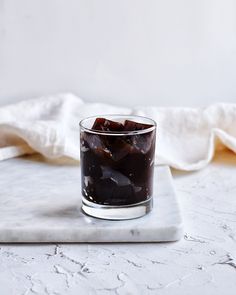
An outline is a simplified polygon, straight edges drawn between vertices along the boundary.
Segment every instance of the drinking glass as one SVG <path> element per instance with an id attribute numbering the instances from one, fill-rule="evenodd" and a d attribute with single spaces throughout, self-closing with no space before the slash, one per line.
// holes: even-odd
<path id="1" fill-rule="evenodd" d="M 80 122 L 80 143 L 81 165 L 82 208 L 82 211 L 91 216 L 104 219 L 118 220 L 129 219 L 140 217 L 148 213 L 152 209 L 153 195 L 153 182 L 156 134 L 156 123 L 151 119 L 139 116 L 123 115 L 107 115 L 102 117 L 108 120 L 123 123 L 127 120 L 141 124 L 145 124 L 149 128 L 129 131 L 104 131 L 92 129 L 93 123 L 97 117 L 91 117 L 84 119 Z"/>

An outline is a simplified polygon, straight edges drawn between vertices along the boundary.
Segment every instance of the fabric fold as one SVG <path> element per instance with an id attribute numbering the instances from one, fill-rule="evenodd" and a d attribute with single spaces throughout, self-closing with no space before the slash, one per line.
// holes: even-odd
<path id="1" fill-rule="evenodd" d="M 147 107 L 141 106 L 133 108 L 120 107 L 108 104 L 98 103 L 86 103 L 75 95 L 68 93 L 51 96 L 46 96 L 39 98 L 24 101 L 11 105 L 0 107 L 0 160 L 6 159 L 36 152 L 50 158 L 55 158 L 64 156 L 79 160 L 79 121 L 84 118 L 90 116 L 100 116 L 106 114 L 132 114 L 144 116 L 154 119 L 157 123 L 157 133 L 156 164 L 165 164 L 177 169 L 189 171 L 203 168 L 212 160 L 214 153 L 223 148 L 228 148 L 236 153 L 236 104 L 225 104 L 223 103 L 215 104 L 205 108 L 179 108 Z"/>

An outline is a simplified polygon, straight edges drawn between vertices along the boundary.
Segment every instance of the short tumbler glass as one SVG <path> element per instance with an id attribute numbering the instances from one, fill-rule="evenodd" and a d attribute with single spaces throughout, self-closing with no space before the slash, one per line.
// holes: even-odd
<path id="1" fill-rule="evenodd" d="M 91 117 L 84 119 L 80 122 L 80 140 L 82 195 L 82 211 L 88 215 L 102 219 L 119 220 L 136 218 L 144 215 L 151 211 L 152 207 L 154 166 L 156 134 L 156 123 L 151 119 L 139 116 L 119 115 L 106 115 L 102 118 L 122 123 L 127 120 L 150 125 L 147 129 L 131 131 L 101 131 L 93 130 L 92 127 L 96 117 Z"/>

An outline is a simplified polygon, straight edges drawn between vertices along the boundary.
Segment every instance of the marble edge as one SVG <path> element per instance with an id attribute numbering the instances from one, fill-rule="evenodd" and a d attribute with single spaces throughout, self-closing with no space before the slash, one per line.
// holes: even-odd
<path id="1" fill-rule="evenodd" d="M 27 229 L 27 231 L 24 229 L 14 228 L 3 230 L 1 230 L 0 243 L 6 244 L 7 243 L 75 243 L 100 243 L 127 242 L 131 243 L 140 242 L 171 242 L 180 240 L 183 236 L 183 224 L 181 223 L 176 225 L 172 225 L 168 227 L 160 228 L 156 229 L 157 233 L 156 237 L 152 238 L 155 236 L 155 229 L 151 227 L 149 232 L 147 229 L 145 233 L 141 233 L 139 229 L 128 229 L 117 231 L 114 237 L 114 231 L 109 229 L 103 229 L 102 235 L 94 238 L 94 233 L 87 234 L 86 229 L 84 231 L 78 230 L 78 231 L 72 229 L 71 234 L 67 229 L 67 239 L 64 234 L 65 228 L 44 230 L 44 234 L 42 236 L 42 230 L 40 229 L 31 228 L 31 230 Z M 31 235 L 33 231 L 34 235 Z M 98 232 L 97 229 L 94 231 Z"/>

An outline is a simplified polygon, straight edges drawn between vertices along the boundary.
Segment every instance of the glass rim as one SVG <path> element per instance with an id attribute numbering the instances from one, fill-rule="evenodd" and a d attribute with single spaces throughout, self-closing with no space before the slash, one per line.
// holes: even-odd
<path id="1" fill-rule="evenodd" d="M 81 121 L 80 119 L 79 125 L 81 129 L 82 130 L 83 130 L 90 133 L 102 135 L 112 135 L 116 136 L 129 135 L 134 135 L 147 133 L 152 131 L 156 129 L 157 124 L 156 124 L 155 120 L 152 119 L 148 117 L 138 115 L 120 114 L 104 114 L 102 115 L 95 115 L 84 118 Z M 141 130 L 129 131 L 107 131 L 93 130 L 90 128 L 83 126 L 83 123 L 89 119 L 102 118 L 102 117 L 107 118 L 117 117 L 124 118 L 142 118 L 150 121 L 152 125 L 152 126 L 146 129 Z"/>

